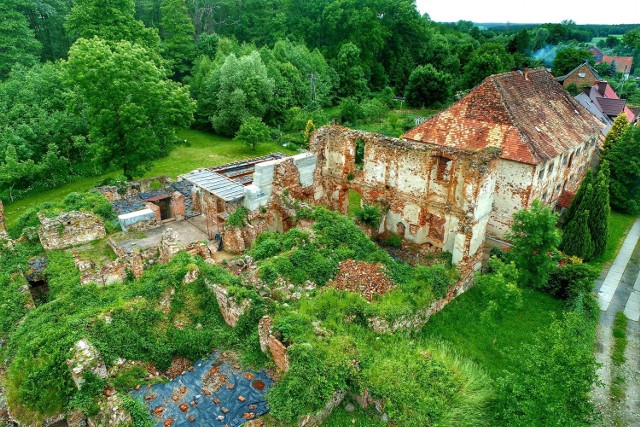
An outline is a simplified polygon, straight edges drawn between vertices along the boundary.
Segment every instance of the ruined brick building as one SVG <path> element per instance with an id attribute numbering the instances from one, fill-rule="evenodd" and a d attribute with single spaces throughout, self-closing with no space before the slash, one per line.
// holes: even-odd
<path id="1" fill-rule="evenodd" d="M 187 213 L 207 218 L 206 224 L 213 223 L 228 250 L 240 253 L 251 244 L 259 232 L 266 230 L 285 231 L 294 225 L 296 202 L 321 205 L 346 214 L 352 202 L 378 206 L 383 214 L 379 228 L 372 233 L 393 233 L 410 242 L 429 245 L 452 254 L 452 262 L 466 271 L 480 268 L 486 238 L 504 239 L 515 213 L 537 199 L 554 206 L 562 195 L 576 190 L 594 158 L 604 125 L 572 98 L 544 68 L 522 72 L 510 72 L 489 77 L 457 103 L 398 138 L 336 126 L 325 126 L 316 131 L 310 140 L 310 152 L 291 157 L 277 156 L 254 159 L 182 175 L 176 184 L 184 197 Z M 243 229 L 225 229 L 224 224 L 229 215 L 240 206 L 247 208 L 250 226 Z M 140 209 L 150 204 L 140 203 Z"/>
<path id="2" fill-rule="evenodd" d="M 597 153 L 597 141 L 601 138 L 604 125 L 585 109 L 559 85 L 553 76 L 542 67 L 523 72 L 519 71 L 490 76 L 457 103 L 404 135 L 408 140 L 449 148 L 477 152 L 493 147 L 502 151 L 497 166 L 495 188 L 492 192 L 493 201 L 487 228 L 487 236 L 503 240 L 512 222 L 513 215 L 536 199 L 554 207 L 564 191 L 572 192 L 576 190 Z M 452 164 L 447 167 L 453 170 L 459 167 L 455 159 L 451 159 Z"/>

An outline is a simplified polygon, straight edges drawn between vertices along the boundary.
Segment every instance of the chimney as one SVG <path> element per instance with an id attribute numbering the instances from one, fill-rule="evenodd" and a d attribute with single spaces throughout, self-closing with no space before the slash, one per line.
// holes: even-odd
<path id="1" fill-rule="evenodd" d="M 598 90 L 600 94 L 604 96 L 607 84 L 609 84 L 605 81 L 599 81 L 598 84 Z"/>

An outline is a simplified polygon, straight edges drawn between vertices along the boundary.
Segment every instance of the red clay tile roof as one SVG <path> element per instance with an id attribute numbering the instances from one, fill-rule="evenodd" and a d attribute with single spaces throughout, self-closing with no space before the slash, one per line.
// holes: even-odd
<path id="1" fill-rule="evenodd" d="M 502 151 L 501 158 L 529 164 L 543 163 L 572 147 L 596 136 L 604 126 L 569 95 L 545 68 L 531 69 L 525 75 L 517 71 L 490 76 L 454 105 L 407 132 L 404 137 L 411 140 L 473 151 L 481 150 L 487 147 L 499 147 Z"/>
<path id="2" fill-rule="evenodd" d="M 563 208 L 568 209 L 570 206 L 576 194 L 567 190 L 563 190 L 557 201 L 557 205 Z"/>
<path id="3" fill-rule="evenodd" d="M 609 56 L 605 55 L 600 62 L 604 62 L 610 64 L 615 60 L 616 66 L 616 71 L 622 73 L 630 73 L 632 68 L 633 58 L 632 56 Z"/>

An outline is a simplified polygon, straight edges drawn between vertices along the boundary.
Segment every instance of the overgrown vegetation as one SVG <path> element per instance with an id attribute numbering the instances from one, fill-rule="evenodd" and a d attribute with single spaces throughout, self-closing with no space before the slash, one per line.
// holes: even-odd
<path id="1" fill-rule="evenodd" d="M 113 231 L 118 228 L 116 215 L 110 203 L 102 194 L 95 192 L 86 192 L 78 193 L 74 192 L 67 195 L 62 201 L 57 203 L 47 202 L 33 206 L 24 212 L 17 220 L 15 224 L 9 228 L 9 234 L 14 238 L 20 237 L 24 230 L 28 228 L 37 228 L 40 224 L 38 217 L 39 213 L 43 214 L 48 217 L 53 217 L 63 212 L 75 210 L 76 211 L 91 212 L 101 217 L 105 222 L 105 226 L 108 231 Z"/>
<path id="2" fill-rule="evenodd" d="M 512 232 L 519 232 L 510 251 L 496 251 L 504 261 L 492 260 L 490 271 L 479 279 L 477 287 L 453 302 L 424 328 L 425 340 L 434 337 L 445 339 L 489 371 L 496 395 L 491 405 L 491 425 L 543 426 L 592 425 L 596 413 L 590 398 L 591 387 L 596 379 L 596 363 L 594 355 L 595 331 L 599 310 L 592 295 L 594 279 L 599 272 L 577 259 L 564 256 L 554 249 L 559 240 L 553 226 L 556 216 L 534 203 L 530 210 L 519 212 Z M 533 271 L 544 271 L 546 280 L 529 280 Z M 531 258 L 540 258 L 531 264 Z M 541 291 L 555 297 L 542 295 Z"/>
<path id="3" fill-rule="evenodd" d="M 238 285 L 238 279 L 221 269 L 184 255 L 177 256 L 169 264 L 156 267 L 145 274 L 142 279 L 129 282 L 124 286 L 98 287 L 94 285 L 80 285 L 78 272 L 70 255 L 64 252 L 49 253 L 49 266 L 46 271 L 50 289 L 50 302 L 29 311 L 18 326 L 16 310 L 2 310 L 0 317 L 8 344 L 1 350 L 8 366 L 6 383 L 8 401 L 20 419 L 26 422 L 32 422 L 45 416 L 60 412 L 72 406 L 91 412 L 95 409 L 86 390 L 78 392 L 72 382 L 66 363 L 73 345 L 79 339 L 85 337 L 96 346 L 109 367 L 119 358 L 151 362 L 159 369 L 166 369 L 175 355 L 195 360 L 206 355 L 216 346 L 239 350 L 246 362 L 261 364 L 264 358 L 258 347 L 256 324 L 261 315 L 260 304 L 254 304 L 255 310 L 247 314 L 248 319 L 233 330 L 226 326 L 219 312 L 215 298 L 204 284 L 205 278 L 232 287 Z M 110 380 L 118 390 L 125 391 L 131 386 L 132 378 L 140 378 L 135 372 L 125 372 L 122 377 Z M 201 278 L 187 286 L 179 285 L 186 272 L 195 265 L 202 270 Z M 3 252 L 0 260 L 13 259 L 19 272 L 22 266 L 17 263 L 27 255 L 19 243 L 15 252 Z M 257 298 L 257 295 L 245 292 L 245 296 Z M 21 301 L 17 301 L 15 307 L 21 307 Z M 172 288 L 174 293 L 167 300 Z"/>
<path id="4" fill-rule="evenodd" d="M 591 293 L 595 270 L 552 249 L 544 251 L 547 279 L 544 283 L 525 281 L 529 258 L 517 254 L 530 254 L 554 238 L 552 228 L 537 228 L 540 240 L 518 239 L 515 247 L 490 262 L 490 270 L 479 278 L 477 286 L 433 318 L 424 329 L 410 333 L 377 334 L 371 322 L 419 321 L 422 311 L 444 295 L 457 279 L 456 271 L 448 264 L 413 267 L 390 257 L 348 218 L 320 207 L 306 212 L 313 229 L 261 234 L 251 252 L 258 265 L 257 273 L 266 285 L 289 283 L 306 287 L 310 281 L 318 287 L 282 305 L 279 299 L 264 299 L 227 271 L 181 253 L 168 264 L 149 269 L 141 279 L 104 288 L 79 284 L 79 274 L 69 253 L 49 252 L 48 278 L 50 289 L 49 302 L 29 311 L 2 310 L 0 320 L 7 343 L 1 354 L 8 361 L 7 384 L 9 402 L 21 419 L 32 422 L 53 413 L 75 408 L 94 414 L 103 382 L 86 379 L 91 386 L 78 393 L 65 366 L 73 344 L 80 338 L 90 339 L 110 367 L 118 358 L 152 363 L 159 369 L 166 369 L 175 355 L 194 360 L 208 354 L 214 346 L 240 351 L 244 361 L 259 365 L 266 362 L 258 347 L 257 324 L 263 313 L 272 313 L 274 332 L 288 348 L 290 368 L 268 395 L 273 418 L 287 424 L 300 416 L 321 409 L 336 389 L 359 393 L 365 390 L 381 402 L 392 422 L 405 426 L 446 425 L 588 425 L 594 414 L 588 395 L 596 371 L 593 351 L 596 308 Z M 380 265 L 395 287 L 369 301 L 357 293 L 338 290 L 326 284 L 335 278 L 341 261 L 349 260 Z M 215 298 L 203 282 L 207 279 L 225 286 L 234 297 L 252 299 L 252 309 L 241 318 L 236 330 L 227 327 L 220 316 Z M 23 272 L 25 260 L 42 250 L 19 243 L 0 257 L 8 303 L 22 304 L 13 273 Z M 520 228 L 551 223 L 555 215 L 536 205 L 519 215 Z M 118 390 L 126 390 L 144 378 L 144 371 L 134 366 L 106 381 Z M 144 411 L 127 398 L 125 402 L 137 426 L 147 422 Z M 197 265 L 202 270 L 199 280 L 188 285 L 179 284 L 187 271 Z"/>

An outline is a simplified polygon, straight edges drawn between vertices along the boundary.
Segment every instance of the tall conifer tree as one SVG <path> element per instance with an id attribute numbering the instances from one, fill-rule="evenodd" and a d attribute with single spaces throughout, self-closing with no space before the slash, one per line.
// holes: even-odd
<path id="1" fill-rule="evenodd" d="M 567 225 L 560 248 L 564 253 L 582 258 L 584 261 L 589 259 L 593 256 L 594 248 L 594 244 L 589 229 L 589 210 L 581 210 L 578 214 L 576 218 Z"/>
<path id="2" fill-rule="evenodd" d="M 596 257 L 603 254 L 605 250 L 609 232 L 608 225 L 608 221 L 610 212 L 609 193 L 609 182 L 608 178 L 609 172 L 608 162 L 604 161 L 601 166 L 596 179 L 593 197 L 589 200 L 584 200 L 589 211 L 589 228 L 592 239 L 594 243 L 594 251 L 593 256 Z"/>
<path id="3" fill-rule="evenodd" d="M 591 170 L 592 169 L 588 169 L 586 174 L 568 210 L 564 215 L 563 220 L 564 228 L 575 218 L 584 197 L 587 187 L 593 183 L 593 174 Z"/>

